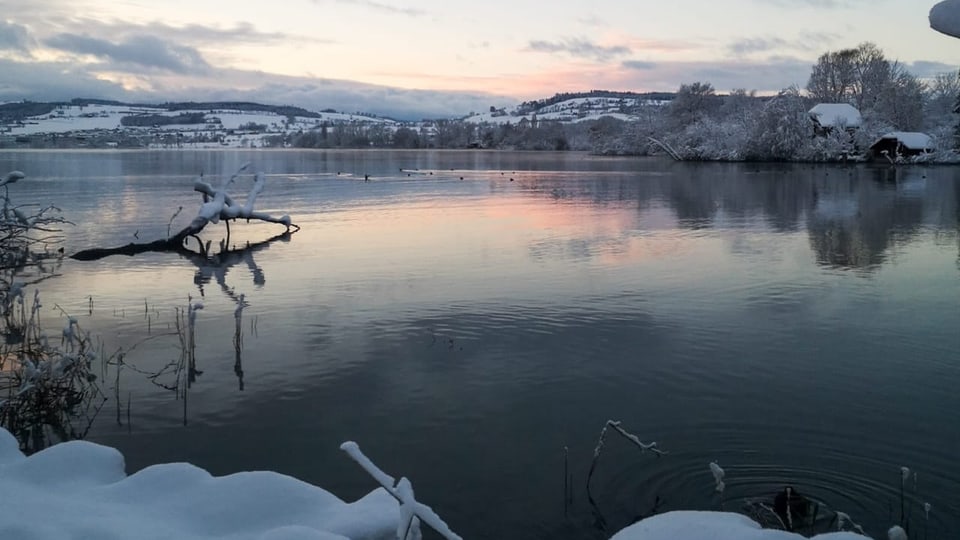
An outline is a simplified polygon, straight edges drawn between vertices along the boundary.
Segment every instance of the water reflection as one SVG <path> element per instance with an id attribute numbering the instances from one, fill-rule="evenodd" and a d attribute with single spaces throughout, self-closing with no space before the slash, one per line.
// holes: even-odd
<path id="1" fill-rule="evenodd" d="M 192 391 L 190 427 L 170 426 L 168 399 L 139 400 L 133 437 L 102 426 L 99 440 L 125 448 L 131 469 L 162 461 L 191 460 L 219 474 L 268 467 L 321 484 L 348 499 L 369 491 L 369 480 L 343 464 L 336 443 L 354 438 L 373 454 L 391 456 L 451 523 L 473 538 L 525 537 L 599 538 L 583 488 L 599 425 L 616 417 L 672 450 L 663 460 L 636 459 L 632 449 L 611 445 L 591 490 L 611 531 L 654 509 L 715 508 L 707 463 L 717 459 L 730 473 L 730 500 L 772 493 L 789 484 L 862 518 L 881 534 L 889 526 L 885 504 L 897 496 L 885 479 L 905 465 L 925 468 L 922 495 L 943 511 L 930 518 L 939 530 L 950 530 L 960 512 L 950 497 L 960 485 L 952 459 L 960 440 L 953 412 L 960 408 L 956 348 L 960 191 L 952 169 L 697 164 L 524 153 L 201 152 L 170 164 L 153 156 L 103 168 L 117 178 L 91 178 L 62 205 L 71 220 L 98 225 L 80 245 L 124 244 L 138 215 L 117 211 L 112 220 L 94 221 L 101 204 L 147 208 L 159 199 L 194 208 L 193 192 L 163 178 L 182 171 L 187 182 L 199 164 L 232 172 L 236 162 L 251 161 L 271 174 L 264 203 L 290 213 L 303 228 L 296 239 L 209 259 L 162 254 L 83 265 L 70 261 L 63 277 L 45 283 L 44 298 L 56 299 L 82 289 L 104 306 L 182 304 L 186 287 L 200 289 L 205 301 L 197 353 L 206 375 Z M 105 316 L 87 325 L 130 340 L 143 326 Z M 564 446 L 577 492 L 565 522 L 560 504 Z M 241 290 L 251 305 L 240 321 L 235 314 Z M 72 181 L 49 179 L 50 194 Z M 357 182 L 355 173 L 371 174 L 372 182 Z M 75 166 L 96 170 L 93 157 Z M 166 230 L 168 216 L 158 216 L 156 226 Z M 434 172 L 408 176 L 400 168 Z"/>
<path id="2" fill-rule="evenodd" d="M 255 255 L 268 249 L 275 243 L 289 243 L 293 233 L 288 231 L 259 242 L 249 243 L 241 248 L 225 249 L 216 254 L 208 254 L 183 250 L 177 252 L 181 257 L 189 261 L 197 268 L 194 277 L 194 283 L 198 288 L 201 297 L 205 296 L 205 285 L 215 282 L 221 292 L 235 302 L 240 301 L 235 288 L 227 283 L 227 275 L 235 266 L 242 265 L 246 267 L 250 274 L 254 286 L 258 288 L 263 287 L 266 283 L 266 276 L 264 270 L 255 260 Z"/>
<path id="3" fill-rule="evenodd" d="M 789 233 L 806 230 L 816 263 L 825 267 L 875 272 L 887 259 L 892 248 L 910 243 L 926 229 L 956 235 L 960 193 L 956 182 L 938 174 L 938 180 L 927 180 L 928 170 L 921 168 L 826 167 L 807 165 L 731 165 L 699 164 L 675 175 L 625 176 L 590 180 L 543 176 L 532 179 L 523 186 L 531 193 L 548 196 L 558 204 L 567 203 L 567 219 L 576 219 L 576 207 L 569 202 L 578 200 L 602 207 L 635 207 L 637 211 L 632 223 L 620 228 L 619 232 L 627 235 L 650 230 L 649 215 L 666 206 L 674 218 L 666 224 L 659 215 L 657 229 L 677 228 L 691 230 L 761 230 L 764 224 L 776 232 Z M 589 257 L 596 251 L 609 251 L 598 247 L 597 243 L 625 244 L 624 239 L 578 237 L 546 240 L 530 244 L 531 257 Z M 540 207 L 536 213 L 550 212 Z"/>

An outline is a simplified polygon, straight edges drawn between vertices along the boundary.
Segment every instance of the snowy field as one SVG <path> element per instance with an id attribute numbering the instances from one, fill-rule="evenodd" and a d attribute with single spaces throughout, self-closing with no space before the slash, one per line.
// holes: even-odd
<path id="1" fill-rule="evenodd" d="M 123 457 L 116 449 L 81 441 L 65 442 L 25 458 L 12 434 L 0 428 L 0 496 L 5 501 L 4 512 L 0 512 L 0 538 L 24 540 L 57 540 L 65 538 L 127 539 L 236 540 L 384 540 L 403 536 L 406 508 L 414 505 L 418 512 L 432 514 L 431 509 L 413 500 L 411 484 L 402 478 L 393 490 L 404 506 L 383 488 L 378 488 L 359 500 L 348 504 L 326 490 L 274 472 L 240 472 L 218 478 L 188 463 L 171 463 L 151 466 L 127 476 Z M 737 513 L 678 511 L 650 517 L 615 534 L 612 540 L 799 540 L 804 537 L 782 531 L 761 529 L 757 523 Z M 395 481 L 366 460 L 351 442 L 341 448 L 383 484 L 392 486 Z M 847 532 L 818 535 L 813 540 L 857 540 L 865 537 Z M 446 538 L 458 538 L 443 522 L 435 521 Z"/>
<path id="2" fill-rule="evenodd" d="M 622 106 L 628 108 L 634 108 L 642 106 L 661 106 L 667 102 L 631 98 L 594 97 L 590 98 L 573 98 L 540 108 L 536 113 L 525 114 L 496 112 L 486 112 L 472 115 L 465 118 L 466 122 L 477 124 L 515 124 L 525 119 L 529 122 L 535 119 L 575 123 L 598 120 L 604 117 L 610 117 L 624 121 L 635 121 L 638 117 L 622 112 Z"/>
<path id="3" fill-rule="evenodd" d="M 381 124 L 388 126 L 397 124 L 394 120 L 336 112 L 319 113 L 321 118 L 295 116 L 290 122 L 286 116 L 266 111 L 247 111 L 227 109 L 202 109 L 169 111 L 165 109 L 135 106 L 90 104 L 85 106 L 73 105 L 58 106 L 52 113 L 27 118 L 22 123 L 6 125 L 6 134 L 20 136 L 47 133 L 65 133 L 123 129 L 135 131 L 149 130 L 175 132 L 201 131 L 213 133 L 239 129 L 243 125 L 256 124 L 266 126 L 266 132 L 271 134 L 288 133 L 317 128 L 324 123 L 333 124 L 346 123 Z M 204 124 L 173 124 L 150 127 L 139 127 L 123 126 L 121 122 L 123 117 L 144 114 L 175 116 L 193 113 L 203 114 Z"/>

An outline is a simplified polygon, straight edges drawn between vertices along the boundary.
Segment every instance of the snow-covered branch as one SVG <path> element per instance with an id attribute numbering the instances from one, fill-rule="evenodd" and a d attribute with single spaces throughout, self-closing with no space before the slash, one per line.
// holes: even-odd
<path id="1" fill-rule="evenodd" d="M 72 258 L 80 260 L 96 260 L 115 254 L 121 254 L 130 256 L 151 251 L 189 251 L 183 246 L 187 237 L 195 237 L 210 223 L 219 223 L 222 219 L 227 225 L 227 241 L 224 245 L 229 244 L 229 222 L 238 219 L 255 220 L 283 225 L 286 229 L 285 234 L 298 231 L 300 227 L 293 223 L 289 215 L 275 216 L 254 210 L 257 197 L 265 190 L 266 176 L 261 171 L 254 176 L 254 181 L 244 204 L 240 204 L 227 193 L 227 188 L 234 184 L 237 177 L 248 168 L 250 164 L 245 164 L 237 172 L 222 183 L 219 187 L 215 187 L 199 178 L 194 183 L 194 190 L 204 195 L 204 201 L 197 214 L 185 228 L 165 239 L 144 243 L 133 243 L 114 248 L 97 248 L 84 250 L 74 254 Z"/>
<path id="2" fill-rule="evenodd" d="M 428 506 L 418 502 L 414 499 L 412 486 L 407 478 L 401 478 L 398 484 L 392 476 L 383 471 L 365 455 L 361 451 L 357 443 L 350 441 L 343 443 L 340 448 L 345 452 L 356 462 L 390 494 L 401 504 L 401 522 L 398 528 L 398 540 L 405 540 L 401 535 L 406 535 L 407 525 L 413 517 L 418 518 L 448 540 L 463 540 L 460 536 L 453 532 L 445 522 Z M 403 519 L 405 515 L 407 519 Z"/>

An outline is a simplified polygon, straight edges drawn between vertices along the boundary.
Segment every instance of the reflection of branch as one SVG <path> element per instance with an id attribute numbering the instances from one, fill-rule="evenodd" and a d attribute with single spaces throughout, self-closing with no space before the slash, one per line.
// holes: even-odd
<path id="1" fill-rule="evenodd" d="M 244 263 L 250 270 L 253 276 L 253 284 L 259 287 L 265 284 L 265 277 L 263 271 L 256 263 L 254 259 L 254 253 L 268 249 L 272 243 L 279 241 L 287 242 L 292 238 L 292 231 L 279 234 L 260 242 L 249 244 L 243 248 L 224 251 L 217 255 L 210 257 L 186 249 L 178 251 L 180 256 L 192 262 L 197 268 L 194 281 L 203 296 L 203 286 L 214 279 L 224 293 L 235 301 L 239 301 L 232 289 L 226 283 L 226 276 L 231 268 L 240 263 Z"/>

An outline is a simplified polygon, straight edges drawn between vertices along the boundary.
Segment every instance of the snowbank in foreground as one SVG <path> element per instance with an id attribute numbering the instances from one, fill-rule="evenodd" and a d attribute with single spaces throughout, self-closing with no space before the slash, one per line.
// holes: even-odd
<path id="1" fill-rule="evenodd" d="M 400 516 L 397 501 L 380 488 L 350 505 L 328 492 L 285 475 L 268 472 L 245 472 L 217 478 L 197 467 L 181 463 L 152 466 L 127 477 L 123 457 L 116 449 L 79 441 L 60 444 L 26 458 L 20 451 L 14 437 L 0 428 L 0 539 L 59 540 L 66 538 L 95 538 L 99 540 L 156 539 L 204 540 L 215 539 L 244 540 L 296 540 L 393 539 Z"/>
<path id="2" fill-rule="evenodd" d="M 960 38 L 960 0 L 945 0 L 934 5 L 929 14 L 929 19 L 930 25 L 933 29 L 945 34 L 955 37 Z"/>
<path id="3" fill-rule="evenodd" d="M 65 538 L 88 538 L 100 540 L 153 539 L 207 540 L 394 540 L 401 514 L 397 501 L 382 488 L 349 505 L 327 491 L 287 476 L 270 472 L 244 472 L 216 478 L 203 470 L 185 463 L 154 465 L 127 477 L 122 456 L 116 449 L 79 441 L 60 444 L 26 458 L 18 449 L 17 441 L 0 427 L 0 539 L 37 540 L 59 540 Z M 800 536 L 782 531 L 765 530 L 745 516 L 735 513 L 679 511 L 650 517 L 619 532 L 610 540 L 805 540 Z M 865 540 L 863 536 L 844 532 L 816 536 L 813 540 Z"/>
<path id="4" fill-rule="evenodd" d="M 690 511 L 675 511 L 650 517 L 622 530 L 611 538 L 611 540 L 756 540 L 807 540 L 802 536 L 784 531 L 765 529 L 746 516 L 734 513 Z M 867 537 L 847 532 L 837 532 L 818 535 L 809 540 L 863 540 Z"/>

